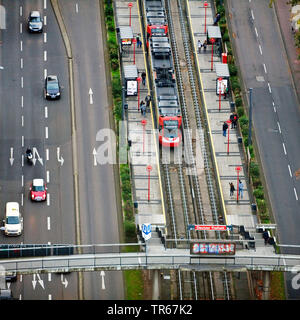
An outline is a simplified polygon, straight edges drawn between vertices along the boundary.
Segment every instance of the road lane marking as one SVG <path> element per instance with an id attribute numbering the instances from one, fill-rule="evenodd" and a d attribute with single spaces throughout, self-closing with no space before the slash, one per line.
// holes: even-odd
<path id="1" fill-rule="evenodd" d="M 46 27 L 47 23 L 47 16 L 44 16 L 44 24 Z"/>
<path id="2" fill-rule="evenodd" d="M 49 183 L 50 179 L 50 175 L 49 170 L 46 171 L 47 179 L 47 183 Z"/>
<path id="3" fill-rule="evenodd" d="M 50 293 L 48 296 L 48 300 L 52 300 L 52 295 Z"/>
<path id="4" fill-rule="evenodd" d="M 21 124 L 23 128 L 24 126 L 24 116 L 22 115 L 21 120 Z"/>
<path id="5" fill-rule="evenodd" d="M 23 41 L 21 39 L 20 44 L 20 50 L 22 53 L 23 49 Z"/>
<path id="6" fill-rule="evenodd" d="M 20 23 L 20 32 L 22 35 L 22 23 Z"/>
<path id="7" fill-rule="evenodd" d="M 22 155 L 22 168 L 24 165 L 24 155 Z"/>
<path id="8" fill-rule="evenodd" d="M 281 128 L 279 122 L 277 122 L 278 127 L 280 134 L 281 132 Z"/>
<path id="9" fill-rule="evenodd" d="M 22 192 L 21 197 L 21 206 L 25 205 L 24 204 L 24 195 Z"/>
<path id="10" fill-rule="evenodd" d="M 291 178 L 292 178 L 292 174 L 291 170 L 290 165 L 288 165 L 289 173 Z"/>
<path id="11" fill-rule="evenodd" d="M 251 11 L 252 19 L 255 20 L 253 10 L 251 8 Z"/>
<path id="12" fill-rule="evenodd" d="M 48 127 L 45 127 L 45 139 L 48 139 Z"/>
<path id="13" fill-rule="evenodd" d="M 255 29 L 256 37 L 258 37 L 258 34 L 256 26 Z"/>
<path id="14" fill-rule="evenodd" d="M 23 75 L 21 78 L 21 88 L 23 88 L 24 84 Z"/>
<path id="15" fill-rule="evenodd" d="M 47 33 L 45 31 L 44 36 L 44 43 L 47 43 Z"/>
<path id="16" fill-rule="evenodd" d="M 47 69 L 44 69 L 44 80 L 47 76 Z"/>
<path id="17" fill-rule="evenodd" d="M 275 105 L 273 108 L 275 113 L 277 112 Z"/>
<path id="18" fill-rule="evenodd" d="M 78 3 L 76 3 L 75 8 L 77 14 L 78 12 Z"/>
<path id="19" fill-rule="evenodd" d="M 259 46 L 259 50 L 261 55 L 262 55 L 262 48 L 260 44 Z"/>
<path id="20" fill-rule="evenodd" d="M 285 144 L 283 142 L 283 147 L 285 155 L 287 155 L 286 148 L 285 149 Z"/>
<path id="21" fill-rule="evenodd" d="M 46 159 L 48 162 L 49 158 L 49 149 L 47 147 L 46 152 Z"/>
<path id="22" fill-rule="evenodd" d="M 22 300 L 22 294 L 19 295 L 19 300 Z"/>
<path id="23" fill-rule="evenodd" d="M 21 106 L 23 109 L 24 105 L 24 96 L 21 96 Z"/>
<path id="24" fill-rule="evenodd" d="M 22 6 L 20 6 L 20 16 L 22 16 L 22 12 L 23 14 L 22 10 L 23 12 L 22 7 Z"/>
<path id="25" fill-rule="evenodd" d="M 271 88 L 269 83 L 268 82 L 268 87 L 270 94 L 272 92 Z"/>
<path id="26" fill-rule="evenodd" d="M 21 283 L 23 279 L 23 275 L 21 273 L 20 277 L 20 281 Z"/>
<path id="27" fill-rule="evenodd" d="M 22 147 L 24 147 L 24 136 L 22 136 Z"/>
<path id="28" fill-rule="evenodd" d="M 294 192 L 296 200 L 298 201 L 298 197 L 297 192 L 294 186 Z"/>
<path id="29" fill-rule="evenodd" d="M 47 9 L 47 0 L 44 0 L 44 9 Z"/>
<path id="30" fill-rule="evenodd" d="M 47 193 L 47 206 L 50 206 L 50 195 L 51 194 Z"/>
<path id="31" fill-rule="evenodd" d="M 50 230 L 51 229 L 50 222 L 50 217 L 47 217 L 47 229 Z"/>
<path id="32" fill-rule="evenodd" d="M 47 51 L 45 49 L 44 54 L 44 61 L 47 61 Z"/>
<path id="33" fill-rule="evenodd" d="M 267 65 L 263 64 L 265 74 L 266 73 L 267 75 L 267 71 L 266 66 Z"/>
<path id="34" fill-rule="evenodd" d="M 20 66 L 22 70 L 23 68 L 23 58 L 21 58 L 20 62 Z"/>
<path id="35" fill-rule="evenodd" d="M 46 105 L 45 110 L 45 118 L 48 118 L 48 109 Z"/>
<path id="36" fill-rule="evenodd" d="M 49 273 L 48 274 L 48 282 L 51 282 L 52 278 L 51 280 L 51 274 L 52 276 L 51 272 Z"/>
<path id="37" fill-rule="evenodd" d="M 21 177 L 21 181 L 23 181 L 21 183 L 23 188 L 24 184 L 24 175 L 22 175 Z"/>

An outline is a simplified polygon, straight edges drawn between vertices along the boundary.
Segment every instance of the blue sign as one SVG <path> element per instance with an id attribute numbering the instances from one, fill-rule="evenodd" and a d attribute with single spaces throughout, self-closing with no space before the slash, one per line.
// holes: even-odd
<path id="1" fill-rule="evenodd" d="M 152 227 L 151 224 L 142 224 L 142 235 L 145 240 L 147 240 L 151 238 L 151 231 Z"/>

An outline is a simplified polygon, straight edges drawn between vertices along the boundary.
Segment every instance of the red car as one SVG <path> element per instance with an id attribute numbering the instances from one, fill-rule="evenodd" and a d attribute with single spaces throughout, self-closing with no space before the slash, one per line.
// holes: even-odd
<path id="1" fill-rule="evenodd" d="M 32 186 L 31 184 L 30 190 L 31 200 L 34 201 L 45 201 L 47 196 L 47 188 L 44 182 L 44 179 L 33 179 Z"/>

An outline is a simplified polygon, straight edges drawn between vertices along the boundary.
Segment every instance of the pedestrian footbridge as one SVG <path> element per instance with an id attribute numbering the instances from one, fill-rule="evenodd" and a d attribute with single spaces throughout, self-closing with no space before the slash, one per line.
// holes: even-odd
<path id="1" fill-rule="evenodd" d="M 5 270 L 7 274 L 13 273 L 22 274 L 83 271 L 90 271 L 109 270 L 116 271 L 134 269 L 175 269 L 197 271 L 229 271 L 241 272 L 249 270 L 280 271 L 293 271 L 295 267 L 300 265 L 300 255 L 283 254 L 267 253 L 263 249 L 251 250 L 242 250 L 236 251 L 234 255 L 217 255 L 201 256 L 190 253 L 190 249 L 168 249 L 161 245 L 148 247 L 140 244 L 129 244 L 135 245 L 138 251 L 142 247 L 143 252 L 131 252 L 127 253 L 115 252 L 116 247 L 108 253 L 82 253 L 69 255 L 34 257 L 25 257 L 4 259 L 0 259 L 0 264 Z M 101 245 L 102 249 L 105 246 Z"/>

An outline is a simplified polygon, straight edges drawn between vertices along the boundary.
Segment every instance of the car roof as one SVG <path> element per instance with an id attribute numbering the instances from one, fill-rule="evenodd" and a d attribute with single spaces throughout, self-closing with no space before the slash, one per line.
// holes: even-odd
<path id="1" fill-rule="evenodd" d="M 43 186 L 44 184 L 44 179 L 33 179 L 33 185 L 36 186 Z"/>
<path id="2" fill-rule="evenodd" d="M 39 11 L 31 11 L 30 14 L 31 17 L 40 17 L 40 15 Z"/>
<path id="3" fill-rule="evenodd" d="M 6 214 L 10 213 L 9 214 L 9 216 L 19 216 L 19 206 L 18 202 L 7 202 L 6 205 Z"/>

